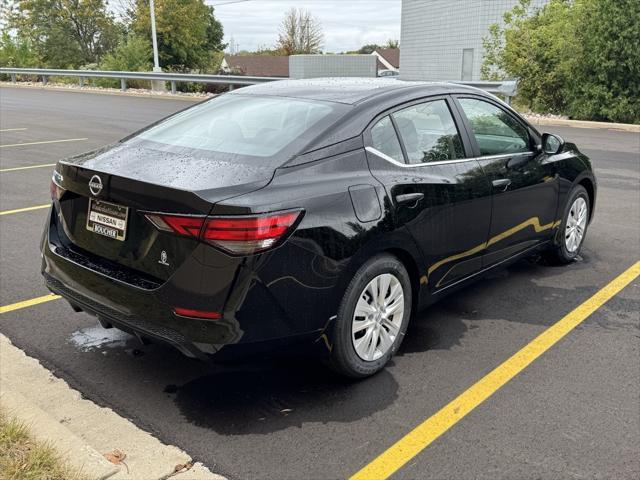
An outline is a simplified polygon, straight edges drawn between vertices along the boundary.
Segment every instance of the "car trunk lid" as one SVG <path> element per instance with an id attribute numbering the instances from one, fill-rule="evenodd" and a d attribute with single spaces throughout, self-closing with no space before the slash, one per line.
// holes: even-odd
<path id="1" fill-rule="evenodd" d="M 167 280 L 192 252 L 198 244 L 198 240 L 158 230 L 145 216 L 149 211 L 183 215 L 206 216 L 217 202 L 261 188 L 268 184 L 273 174 L 273 168 L 244 164 L 224 155 L 199 157 L 192 150 L 181 152 L 169 152 L 138 144 L 131 146 L 121 145 L 108 149 L 79 156 L 60 162 L 57 167 L 57 180 L 66 191 L 60 202 L 60 213 L 66 235 L 72 243 L 71 248 L 88 253 L 161 281 Z M 122 224 L 114 225 L 119 217 L 126 222 L 125 229 L 117 234 L 122 240 L 105 235 Z"/>

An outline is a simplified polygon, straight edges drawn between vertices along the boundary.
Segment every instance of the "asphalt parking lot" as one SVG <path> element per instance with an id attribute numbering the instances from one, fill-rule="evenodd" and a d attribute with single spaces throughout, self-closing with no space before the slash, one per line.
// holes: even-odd
<path id="1" fill-rule="evenodd" d="M 589 229 L 580 261 L 565 267 L 550 267 L 535 258 L 521 261 L 414 316 L 399 354 L 385 371 L 365 381 L 350 383 L 337 379 L 317 364 L 288 360 L 209 367 L 162 345 L 141 346 L 132 336 L 101 329 L 94 318 L 73 312 L 64 301 L 28 302 L 48 294 L 41 279 L 38 243 L 48 211 L 51 165 L 63 157 L 108 144 L 156 119 L 192 104 L 187 101 L 4 87 L 0 88 L 0 306 L 16 305 L 0 315 L 0 329 L 11 341 L 97 404 L 108 406 L 167 443 L 176 444 L 215 472 L 234 479 L 344 478 L 353 475 L 403 437 L 640 259 L 640 134 L 606 129 L 539 127 L 575 143 L 594 161 L 599 187 L 595 218 Z M 397 471 L 392 478 L 639 478 L 640 472 L 640 282 L 637 278 L 561 340 Z"/>

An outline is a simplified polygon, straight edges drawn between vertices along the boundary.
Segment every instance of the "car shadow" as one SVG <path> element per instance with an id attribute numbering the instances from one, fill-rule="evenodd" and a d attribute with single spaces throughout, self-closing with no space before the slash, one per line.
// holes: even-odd
<path id="1" fill-rule="evenodd" d="M 349 423 L 383 410 L 397 399 L 398 384 L 390 368 L 364 381 L 346 380 L 334 374 L 318 362 L 306 359 L 271 360 L 260 363 L 215 367 L 213 373 L 194 379 L 180 386 L 171 385 L 166 392 L 174 397 L 175 403 L 187 421 L 204 428 L 209 428 L 226 435 L 265 434 L 310 422 L 330 423 L 334 422 Z M 435 350 L 447 350 L 459 344 L 470 329 L 478 328 L 485 319 L 499 319 L 544 325 L 559 320 L 545 315 L 514 316 L 513 302 L 508 298 L 498 302 L 490 298 L 496 291 L 519 284 L 518 296 L 527 296 L 533 288 L 537 289 L 536 296 L 557 295 L 556 289 L 534 285 L 533 278 L 561 274 L 563 269 L 549 269 L 542 259 L 534 257 L 518 261 L 508 269 L 499 271 L 420 312 L 412 321 L 398 356 Z M 577 261 L 572 268 L 582 268 Z"/>
<path id="2" fill-rule="evenodd" d="M 243 366 L 235 368 L 225 367 L 214 373 L 192 380 L 181 386 L 168 386 L 169 393 L 175 393 L 175 403 L 186 420 L 200 427 L 211 429 L 225 435 L 264 434 L 312 422 L 327 424 L 332 422 L 349 423 L 371 415 L 393 403 L 397 398 L 398 384 L 387 370 L 364 381 L 346 380 L 334 374 L 318 362 L 298 359 L 284 363 L 280 360 L 261 365 Z"/>
<path id="3" fill-rule="evenodd" d="M 355 422 L 384 410 L 397 400 L 400 378 L 391 361 L 390 367 L 363 381 L 346 380 L 331 372 L 317 360 L 297 357 L 269 358 L 234 364 L 209 365 L 186 358 L 170 347 L 161 345 L 139 346 L 131 339 L 122 346 L 111 347 L 105 358 L 105 349 L 93 351 L 97 364 L 104 366 L 106 358 L 110 359 L 107 376 L 119 375 L 147 379 L 135 396 L 164 394 L 162 399 L 153 400 L 162 408 L 167 419 L 174 415 L 176 408 L 187 423 L 225 435 L 261 435 L 314 423 L 326 424 Z M 537 285 L 535 279 L 563 274 L 563 269 L 550 269 L 538 259 L 525 259 L 470 286 L 430 307 L 413 318 L 398 356 L 438 350 L 449 350 L 459 345 L 470 330 L 480 327 L 483 322 L 499 319 L 545 326 L 560 318 L 529 299 L 533 290 L 537 298 L 558 295 L 558 289 Z M 514 302 L 522 304 L 522 315 L 514 307 Z M 499 291 L 508 291 L 510 295 L 500 296 Z M 583 268 L 577 262 L 572 268 Z M 569 297 L 566 302 L 576 304 Z"/>
<path id="4" fill-rule="evenodd" d="M 548 278 L 563 273 L 568 267 L 573 270 L 588 269 L 594 260 L 592 254 L 584 254 L 570 265 L 555 265 L 536 255 L 521 259 L 505 269 L 501 269 L 489 274 L 478 282 L 470 284 L 452 295 L 444 298 L 414 316 L 409 326 L 398 356 L 430 350 L 448 350 L 458 345 L 469 330 L 478 328 L 483 321 L 497 319 L 544 326 L 555 322 L 560 318 L 550 313 L 546 302 L 556 302 L 559 297 L 566 296 L 562 289 L 540 286 L 535 283 L 535 279 Z M 514 307 L 515 302 L 531 310 L 540 310 L 540 315 L 528 315 Z M 546 299 L 542 303 L 531 302 L 527 297 L 535 290 L 535 297 Z M 500 297 L 499 292 L 508 289 L 510 293 L 508 297 Z M 585 288 L 585 299 L 590 292 Z M 572 293 L 580 289 L 572 288 Z"/>

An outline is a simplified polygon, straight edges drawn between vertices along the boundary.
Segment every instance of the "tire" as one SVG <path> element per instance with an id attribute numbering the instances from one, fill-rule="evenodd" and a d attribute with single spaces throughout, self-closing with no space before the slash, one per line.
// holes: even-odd
<path id="1" fill-rule="evenodd" d="M 412 290 L 409 276 L 404 266 L 396 257 L 386 254 L 373 257 L 358 269 L 344 293 L 333 328 L 332 335 L 333 344 L 328 362 L 330 367 L 340 374 L 352 378 L 364 378 L 372 375 L 383 369 L 390 359 L 397 351 L 404 337 L 411 313 L 412 299 Z M 384 300 L 371 298 L 381 288 L 385 289 Z M 356 316 L 356 306 L 359 312 Z"/>
<path id="2" fill-rule="evenodd" d="M 582 247 L 587 230 L 591 213 L 589 196 L 585 188 L 580 185 L 576 185 L 570 193 L 565 209 L 559 231 L 558 230 L 555 244 L 547 253 L 547 258 L 551 263 L 563 265 L 573 262 L 579 254 Z"/>

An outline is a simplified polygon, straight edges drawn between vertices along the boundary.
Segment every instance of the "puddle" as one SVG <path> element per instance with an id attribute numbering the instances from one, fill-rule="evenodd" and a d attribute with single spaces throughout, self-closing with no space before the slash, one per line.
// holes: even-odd
<path id="1" fill-rule="evenodd" d="M 126 342 L 134 337 L 120 330 L 114 328 L 110 329 L 104 329 L 99 325 L 94 326 L 81 329 L 72 333 L 69 341 L 82 351 L 90 351 L 90 350 L 104 347 L 113 348 L 125 346 Z"/>

